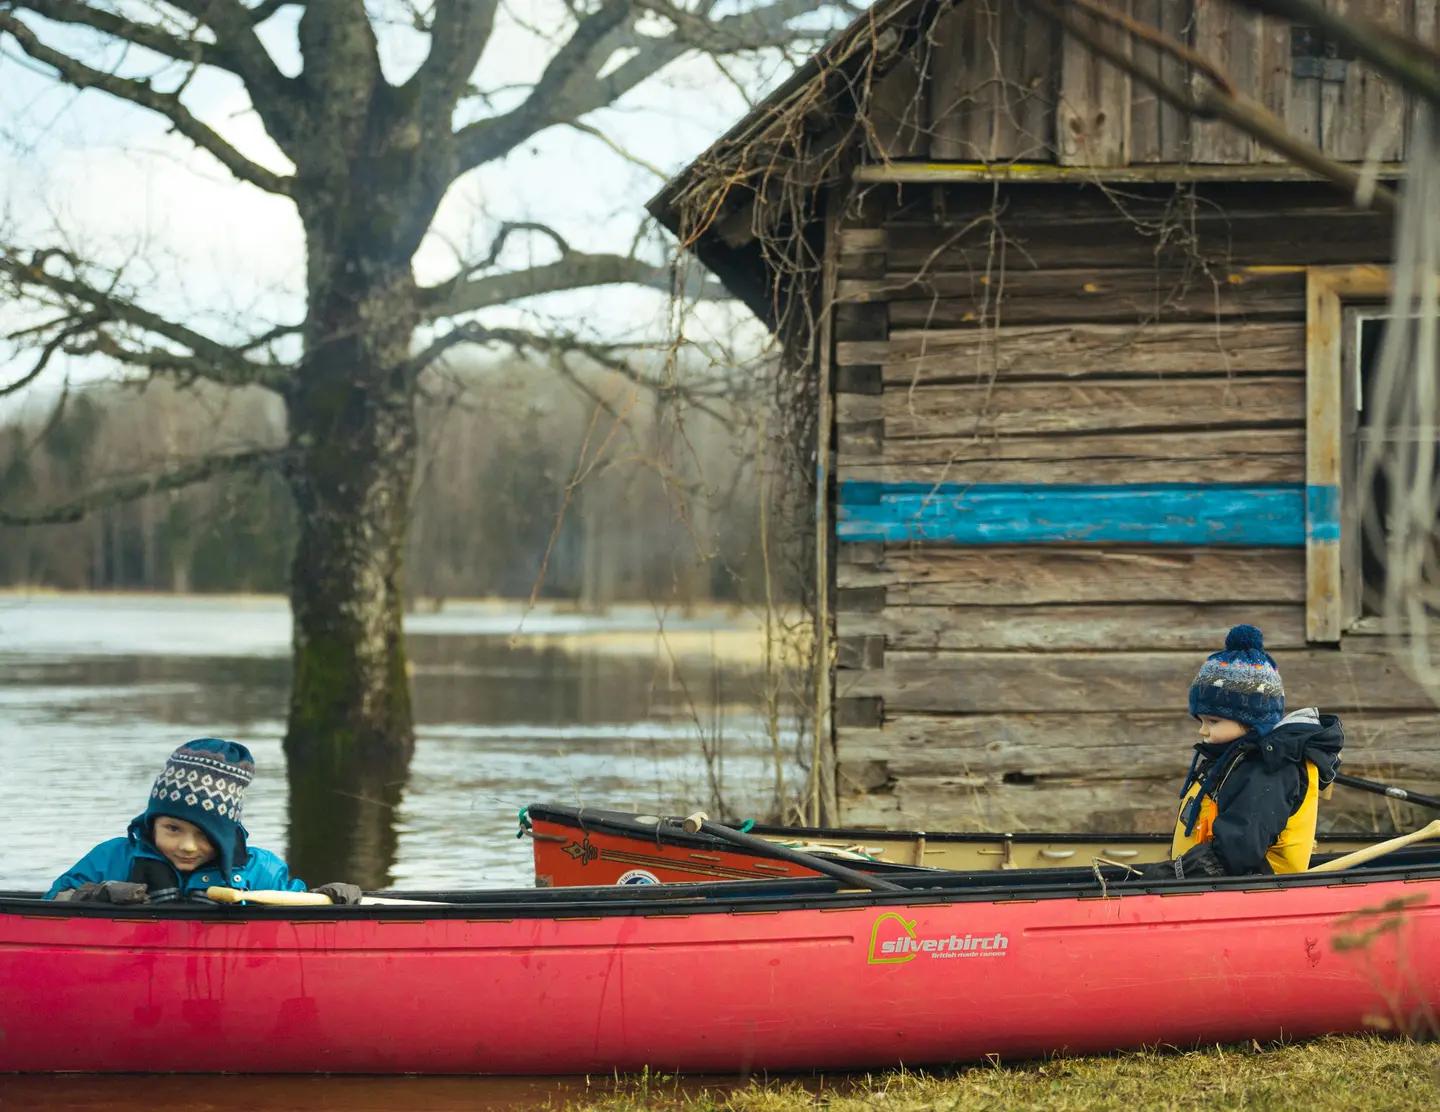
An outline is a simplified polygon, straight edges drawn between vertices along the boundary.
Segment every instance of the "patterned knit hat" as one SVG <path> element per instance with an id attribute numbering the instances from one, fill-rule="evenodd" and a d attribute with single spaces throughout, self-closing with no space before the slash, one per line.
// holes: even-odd
<path id="1" fill-rule="evenodd" d="M 191 822 L 203 830 L 219 855 L 223 868 L 229 873 L 238 847 L 243 846 L 244 831 L 240 824 L 244 792 L 254 777 L 254 760 L 248 749 L 241 744 L 214 738 L 202 738 L 187 743 L 173 752 L 154 783 L 147 808 L 142 818 L 147 827 L 156 817 L 167 816 Z"/>
<path id="2" fill-rule="evenodd" d="M 1283 683 L 1275 661 L 1264 649 L 1262 631 L 1250 625 L 1237 625 L 1228 632 L 1224 651 L 1211 655 L 1202 665 L 1190 688 L 1189 711 L 1196 718 L 1207 715 L 1239 722 L 1263 734 L 1269 732 L 1284 717 L 1285 709 Z"/>

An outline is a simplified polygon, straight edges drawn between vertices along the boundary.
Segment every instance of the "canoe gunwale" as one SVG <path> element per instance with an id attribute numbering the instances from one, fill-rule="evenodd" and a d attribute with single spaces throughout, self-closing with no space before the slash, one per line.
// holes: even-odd
<path id="1" fill-rule="evenodd" d="M 30 892 L 0 891 L 0 914 L 35 919 L 99 918 L 132 921 L 204 920 L 217 923 L 256 920 L 482 920 L 551 919 L 670 915 L 685 916 L 748 912 L 1017 902 L 1272 891 L 1404 881 L 1440 881 L 1440 846 L 1400 852 L 1345 872 L 1154 881 L 1122 880 L 1122 869 L 1105 867 L 1103 890 L 1090 868 L 1056 868 L 977 873 L 939 872 L 895 877 L 901 892 L 841 891 L 839 883 L 826 877 L 668 884 L 632 887 L 614 885 L 541 889 L 385 892 L 386 897 L 431 901 L 426 905 L 279 907 L 193 904 L 123 907 L 99 904 L 55 903 Z"/>
<path id="2" fill-rule="evenodd" d="M 748 832 L 764 838 L 784 837 L 819 842 L 839 842 L 862 843 L 867 840 L 923 840 L 928 844 L 983 844 L 1006 840 L 1017 845 L 1082 844 L 1101 842 L 1116 845 L 1170 845 L 1172 835 L 1151 833 L 1057 832 L 971 832 L 784 826 L 756 823 Z M 524 809 L 531 819 L 587 830 L 610 832 L 667 844 L 699 848 L 734 849 L 730 843 L 705 833 L 684 831 L 679 816 L 662 816 L 659 824 L 640 822 L 633 813 L 538 802 Z M 1352 844 L 1356 839 L 1355 834 L 1318 833 L 1316 839 L 1321 848 L 1328 843 Z"/>

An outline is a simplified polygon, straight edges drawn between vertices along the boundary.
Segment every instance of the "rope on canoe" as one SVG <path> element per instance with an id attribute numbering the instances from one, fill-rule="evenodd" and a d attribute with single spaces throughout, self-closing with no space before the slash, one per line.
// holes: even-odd
<path id="1" fill-rule="evenodd" d="M 521 808 L 517 814 L 517 819 L 519 824 L 519 828 L 515 836 L 517 840 L 522 838 L 532 831 L 533 827 L 528 815 L 528 806 Z"/>

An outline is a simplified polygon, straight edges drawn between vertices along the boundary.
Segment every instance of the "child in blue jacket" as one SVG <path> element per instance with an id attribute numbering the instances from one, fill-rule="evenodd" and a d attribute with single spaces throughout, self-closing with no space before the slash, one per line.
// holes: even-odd
<path id="1" fill-rule="evenodd" d="M 254 759 L 245 745 L 214 738 L 202 738 L 183 745 L 171 755 L 153 785 L 146 811 L 131 822 L 125 836 L 100 843 L 52 884 L 46 899 L 122 904 L 206 901 L 205 890 L 212 885 L 248 890 L 307 890 L 303 881 L 290 878 L 285 862 L 269 851 L 247 845 L 247 834 L 240 821 L 244 792 L 254 777 Z M 311 890 L 329 895 L 335 904 L 359 903 L 361 892 L 355 885 L 336 883 Z"/>

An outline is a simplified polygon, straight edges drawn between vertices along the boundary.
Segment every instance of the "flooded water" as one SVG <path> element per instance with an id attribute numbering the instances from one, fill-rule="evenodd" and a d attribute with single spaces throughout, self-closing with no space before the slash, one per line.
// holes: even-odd
<path id="1" fill-rule="evenodd" d="M 533 882 L 530 842 L 515 838 L 518 810 L 540 800 L 676 812 L 710 803 L 716 782 L 734 813 L 764 813 L 774 798 L 772 743 L 759 710 L 758 637 L 753 619 L 719 614 L 662 617 L 643 605 L 594 616 L 499 604 L 471 604 L 408 619 L 418 744 L 397 822 L 395 887 L 528 886 Z M 118 835 L 144 806 L 150 783 L 171 749 L 194 736 L 216 735 L 244 742 L 257 756 L 257 779 L 247 794 L 245 820 L 253 844 L 285 853 L 287 793 L 280 745 L 288 689 L 290 620 L 282 599 L 0 595 L 0 888 L 42 889 L 96 842 Z M 719 764 L 706 763 L 701 740 L 724 754 Z"/>
<path id="2" fill-rule="evenodd" d="M 720 615 L 663 619 L 641 606 L 599 617 L 478 603 L 409 619 L 418 743 L 398 817 L 395 887 L 528 886 L 533 883 L 530 841 L 515 839 L 519 808 L 543 800 L 677 812 L 709 800 L 712 782 L 699 740 L 720 744 L 719 786 L 737 813 L 768 808 L 773 794 L 772 743 L 758 711 L 758 633 L 750 620 Z M 97 841 L 118 835 L 144 806 L 152 779 L 171 749 L 194 736 L 217 735 L 245 742 L 257 756 L 258 775 L 246 798 L 245 820 L 254 844 L 285 852 L 287 791 L 280 743 L 288 685 L 289 614 L 280 599 L 0 596 L 0 889 L 42 889 Z M 635 1090 L 633 1082 L 606 1078 L 341 1078 L 0 1075 L 0 1110 L 347 1110 L 554 1109 Z M 735 1088 L 743 1079 L 685 1078 L 653 1089 L 660 1104 L 684 1094 Z"/>

